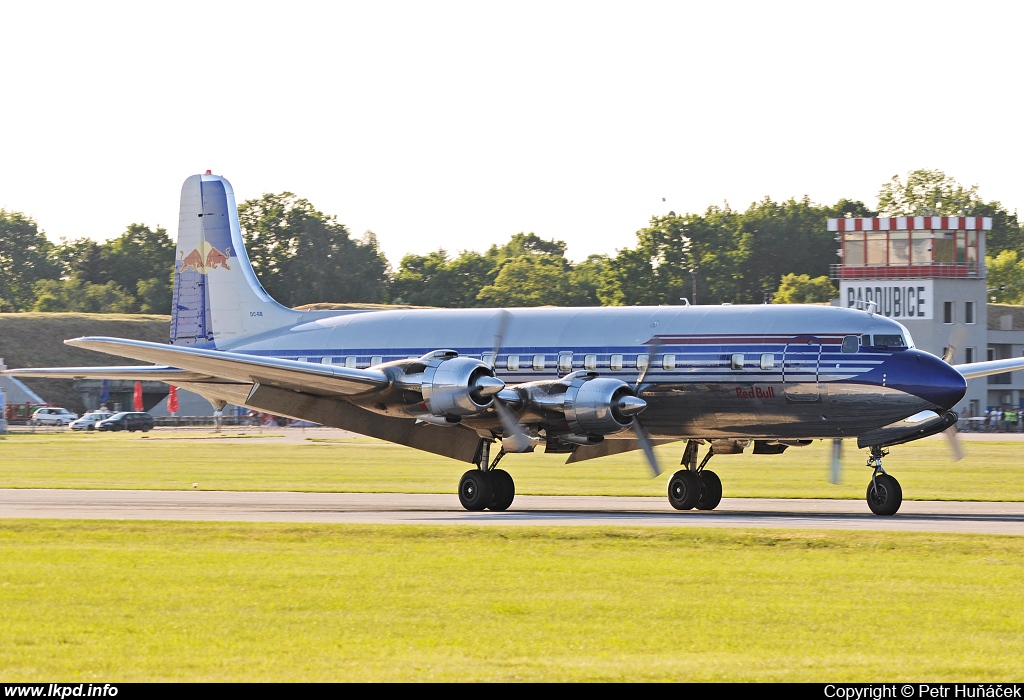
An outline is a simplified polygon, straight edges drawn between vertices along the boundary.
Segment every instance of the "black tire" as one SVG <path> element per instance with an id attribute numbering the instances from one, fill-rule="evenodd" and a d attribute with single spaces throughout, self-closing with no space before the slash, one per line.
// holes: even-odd
<path id="1" fill-rule="evenodd" d="M 696 505 L 701 493 L 700 479 L 697 473 L 686 470 L 679 470 L 670 478 L 668 485 L 668 498 L 671 505 L 678 510 L 690 510 Z"/>
<path id="2" fill-rule="evenodd" d="M 459 498 L 462 505 L 467 511 L 481 511 L 488 507 L 494 496 L 494 482 L 489 472 L 485 472 L 478 469 L 473 469 L 465 473 L 460 480 L 459 487 Z"/>
<path id="3" fill-rule="evenodd" d="M 871 511 L 875 514 L 881 516 L 893 516 L 899 509 L 902 502 L 902 490 L 898 481 L 889 474 L 879 474 L 869 483 L 866 494 L 866 500 Z"/>
<path id="4" fill-rule="evenodd" d="M 721 480 L 716 473 L 705 469 L 700 472 L 700 479 L 701 485 L 699 498 L 695 506 L 697 510 L 713 510 L 720 504 L 722 497 L 723 489 Z"/>
<path id="5" fill-rule="evenodd" d="M 490 472 L 490 476 L 494 489 L 494 494 L 487 508 L 492 511 L 505 511 L 510 507 L 514 499 L 515 493 L 515 487 L 513 479 L 509 473 L 500 469 L 496 469 Z"/>

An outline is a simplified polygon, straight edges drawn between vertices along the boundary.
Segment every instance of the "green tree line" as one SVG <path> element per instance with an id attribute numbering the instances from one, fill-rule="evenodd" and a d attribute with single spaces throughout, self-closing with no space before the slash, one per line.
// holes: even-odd
<path id="1" fill-rule="evenodd" d="M 567 258 L 565 242 L 520 232 L 482 252 L 466 250 L 453 254 L 442 248 L 425 255 L 407 254 L 393 270 L 384 256 L 372 231 L 357 239 L 336 217 L 317 210 L 310 202 L 286 191 L 243 202 L 239 209 L 240 225 L 254 269 L 269 293 L 288 306 L 319 302 L 381 302 L 442 307 L 572 305 L 652 305 L 690 303 L 801 303 L 829 301 L 837 292 L 828 275 L 838 246 L 825 221 L 831 217 L 930 215 L 993 217 L 993 228 L 986 237 L 989 277 L 997 302 L 1024 303 L 1024 235 L 1018 218 L 999 202 L 981 200 L 977 186 L 965 187 L 939 170 L 917 170 L 882 184 L 877 212 L 856 200 L 842 199 L 831 205 L 816 204 L 806 197 L 778 202 L 766 197 L 741 211 L 724 204 L 695 213 L 656 215 L 613 253 L 593 255 L 576 264 Z M 132 224 L 119 236 L 101 244 L 85 238 L 51 244 L 28 215 L 0 210 L 0 311 L 76 311 L 146 313 L 169 313 L 175 245 L 164 229 Z"/>

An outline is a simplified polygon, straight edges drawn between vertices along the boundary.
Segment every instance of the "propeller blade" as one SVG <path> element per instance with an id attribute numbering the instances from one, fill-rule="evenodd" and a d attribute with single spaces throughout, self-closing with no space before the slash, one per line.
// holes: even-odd
<path id="1" fill-rule="evenodd" d="M 830 464 L 830 471 L 829 482 L 833 484 L 839 484 L 841 480 L 842 462 L 842 456 L 843 440 L 838 438 L 833 440 Z"/>
<path id="2" fill-rule="evenodd" d="M 502 449 L 507 453 L 519 453 L 531 450 L 534 445 L 534 441 L 526 432 L 513 413 L 498 396 L 494 397 L 493 405 L 501 421 L 504 431 L 502 439 Z"/>
<path id="3" fill-rule="evenodd" d="M 660 351 L 662 346 L 661 340 L 656 336 L 654 337 L 655 343 L 649 347 L 647 354 L 648 358 L 647 364 L 642 368 L 635 383 L 634 391 L 639 394 L 640 388 L 644 380 L 649 369 L 654 362 L 656 357 Z"/>
<path id="4" fill-rule="evenodd" d="M 951 332 L 947 347 L 942 359 L 948 364 L 952 364 L 954 358 L 957 350 L 965 346 L 969 332 L 963 324 L 958 324 Z"/>
<path id="5" fill-rule="evenodd" d="M 954 425 L 943 432 L 948 442 L 953 457 L 953 461 L 960 461 L 966 456 L 966 452 L 959 437 L 956 425 Z"/>
<path id="6" fill-rule="evenodd" d="M 500 309 L 498 316 L 498 326 L 495 335 L 493 350 L 493 361 L 496 365 L 498 356 L 503 344 L 504 338 L 507 333 L 511 315 L 506 309 Z"/>
<path id="7" fill-rule="evenodd" d="M 643 451 L 655 478 L 659 476 L 662 471 L 653 450 L 653 445 L 645 430 L 637 419 L 634 418 L 632 428 Z"/>

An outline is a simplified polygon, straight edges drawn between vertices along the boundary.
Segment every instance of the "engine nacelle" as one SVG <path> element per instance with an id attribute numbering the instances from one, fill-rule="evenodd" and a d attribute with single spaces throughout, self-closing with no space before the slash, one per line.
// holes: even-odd
<path id="1" fill-rule="evenodd" d="M 633 388 L 620 380 L 600 377 L 591 378 L 585 375 L 574 378 L 565 393 L 563 401 L 563 411 L 570 428 L 574 433 L 582 435 L 605 435 L 619 432 L 631 426 L 633 422 L 633 417 L 646 407 L 646 402 L 636 396 Z"/>
<path id="2" fill-rule="evenodd" d="M 493 400 L 493 396 L 505 386 L 503 382 L 495 377 L 493 369 L 481 361 L 466 357 L 448 356 L 439 354 L 428 361 L 422 375 L 420 390 L 430 413 L 436 416 L 468 416 L 482 412 L 490 406 Z"/>

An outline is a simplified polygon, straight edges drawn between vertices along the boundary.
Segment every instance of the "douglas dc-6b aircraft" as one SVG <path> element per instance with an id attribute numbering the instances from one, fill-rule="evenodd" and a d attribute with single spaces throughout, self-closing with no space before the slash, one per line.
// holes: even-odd
<path id="1" fill-rule="evenodd" d="M 187 178 L 182 190 L 169 345 L 106 337 L 79 337 L 66 343 L 155 365 L 8 370 L 22 377 L 98 378 L 165 381 L 200 394 L 221 408 L 226 403 L 345 429 L 474 464 L 461 478 L 458 495 L 466 510 L 507 510 L 514 498 L 514 480 L 497 465 L 505 454 L 528 452 L 540 446 L 576 462 L 641 449 L 655 474 L 661 471 L 651 446 L 686 439 L 681 468 L 669 479 L 668 500 L 676 509 L 715 509 L 722 497 L 722 481 L 705 466 L 712 455 L 741 452 L 752 443 L 754 453 L 773 454 L 820 439 L 857 438 L 858 447 L 870 449 L 867 506 L 878 515 L 895 515 L 903 499 L 900 484 L 881 467 L 887 447 L 946 431 L 958 421 L 951 408 L 965 395 L 967 379 L 1024 368 L 1024 358 L 956 365 L 917 349 L 904 325 L 864 310 L 822 306 L 766 305 L 350 311 L 298 311 L 275 303 L 255 277 L 242 240 L 232 188 L 226 179 L 209 173 Z M 501 447 L 492 461 L 490 453 L 495 439 Z M 700 445 L 709 447 L 698 463 Z"/>

